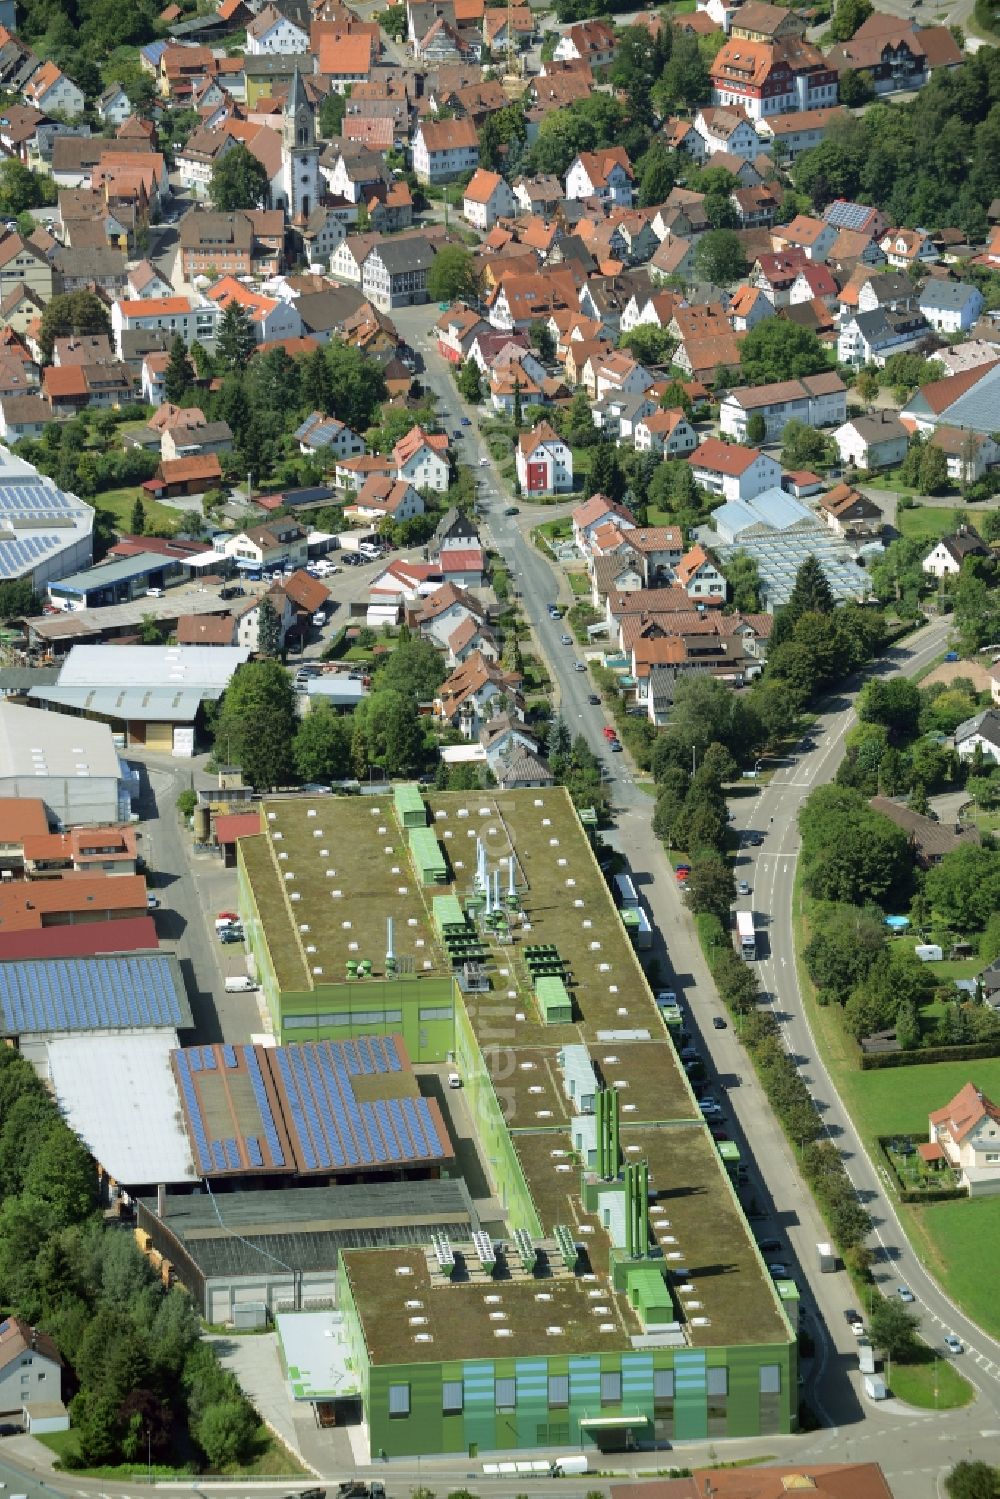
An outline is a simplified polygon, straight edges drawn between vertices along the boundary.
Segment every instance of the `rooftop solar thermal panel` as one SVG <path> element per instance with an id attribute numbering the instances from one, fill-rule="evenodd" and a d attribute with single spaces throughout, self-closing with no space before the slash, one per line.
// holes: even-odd
<path id="1" fill-rule="evenodd" d="M 328 1074 L 324 1071 L 319 1058 L 313 1049 L 309 1048 L 305 1061 L 314 1097 L 322 1119 L 324 1133 L 329 1149 L 330 1157 L 335 1165 L 342 1166 L 347 1164 L 339 1126 L 337 1105 L 340 1101 L 331 1097 L 328 1086 Z"/>

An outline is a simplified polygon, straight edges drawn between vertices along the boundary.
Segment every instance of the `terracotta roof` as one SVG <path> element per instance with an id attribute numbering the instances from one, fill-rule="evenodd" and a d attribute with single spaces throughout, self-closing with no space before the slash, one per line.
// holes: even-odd
<path id="1" fill-rule="evenodd" d="M 629 509 L 612 501 L 605 495 L 596 494 L 572 511 L 572 520 L 578 528 L 586 528 L 604 517 L 613 516 L 635 523 L 635 518 Z"/>
<path id="2" fill-rule="evenodd" d="M 4 843 L 19 844 L 25 837 L 45 835 L 49 830 L 47 817 L 43 800 L 36 798 L 15 798 L 1 797 L 0 802 L 0 826 L 3 830 Z"/>
<path id="3" fill-rule="evenodd" d="M 372 68 L 373 54 L 372 37 L 368 34 L 351 34 L 338 33 L 320 35 L 317 68 L 318 75 L 369 74 Z"/>
<path id="4" fill-rule="evenodd" d="M 736 444 L 727 444 L 716 438 L 710 437 L 702 440 L 697 450 L 688 456 L 687 462 L 694 468 L 700 468 L 734 477 L 741 475 L 752 466 L 755 461 L 762 456 L 759 450 Z"/>
<path id="5" fill-rule="evenodd" d="M 462 148 L 478 147 L 478 136 L 475 126 L 471 120 L 452 120 L 437 122 L 423 121 L 418 129 L 429 154 Z"/>
<path id="6" fill-rule="evenodd" d="M 213 453 L 161 461 L 159 475 L 163 482 L 169 484 L 194 480 L 201 480 L 210 485 L 220 480 L 222 473 L 218 455 Z"/>
<path id="7" fill-rule="evenodd" d="M 973 1082 L 968 1082 L 945 1107 L 929 1114 L 930 1122 L 936 1126 L 945 1126 L 954 1142 L 959 1143 L 986 1117 L 1000 1124 L 1000 1108 L 991 1102 Z"/>
<path id="8" fill-rule="evenodd" d="M 938 414 L 954 403 L 957 399 L 975 386 L 984 376 L 995 368 L 999 360 L 976 366 L 967 371 L 932 382 L 920 387 L 918 394 L 926 403 L 934 414 Z"/>
<path id="9" fill-rule="evenodd" d="M 47 1334 L 20 1318 L 10 1317 L 0 1325 L 0 1370 L 4 1369 L 15 1359 L 27 1352 L 35 1352 L 57 1364 L 61 1364 L 62 1360 L 54 1340 Z M 53 1398 L 58 1398 L 59 1391 L 52 1391 Z"/>
<path id="10" fill-rule="evenodd" d="M 562 444 L 562 439 L 549 422 L 543 420 L 539 422 L 530 433 L 521 433 L 519 437 L 519 447 L 522 453 L 526 457 L 536 450 L 540 445 L 553 442 Z"/>
<path id="11" fill-rule="evenodd" d="M 261 814 L 259 810 L 246 813 L 225 814 L 215 817 L 214 828 L 217 842 L 222 845 L 235 843 L 239 838 L 255 836 L 261 832 Z"/>
<path id="12" fill-rule="evenodd" d="M 231 614 L 211 615 L 182 615 L 177 619 L 177 641 L 179 645 L 213 645 L 228 646 L 233 644 L 234 632 L 234 620 Z"/>
<path id="13" fill-rule="evenodd" d="M 799 1495 L 801 1499 L 892 1499 L 892 1492 L 878 1463 L 838 1463 L 810 1465 L 784 1463 L 737 1470 L 716 1469 L 696 1471 L 691 1477 L 634 1484 L 612 1484 L 611 1499 L 704 1499 L 706 1486 L 715 1499 L 788 1499 L 792 1495 Z"/>
<path id="14" fill-rule="evenodd" d="M 464 192 L 464 200 L 482 204 L 487 203 L 503 180 L 499 174 L 479 168 L 473 175 Z"/>

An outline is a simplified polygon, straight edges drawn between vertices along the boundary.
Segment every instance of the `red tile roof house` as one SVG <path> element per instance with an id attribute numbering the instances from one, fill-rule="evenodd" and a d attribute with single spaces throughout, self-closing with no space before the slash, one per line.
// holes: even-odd
<path id="1" fill-rule="evenodd" d="M 781 476 L 781 465 L 777 461 L 756 449 L 725 443 L 715 438 L 706 438 L 686 461 L 691 465 L 696 484 L 729 501 L 753 499 L 767 489 L 779 485 Z"/>
<path id="2" fill-rule="evenodd" d="M 929 1115 L 929 1144 L 917 1147 L 921 1158 L 929 1164 L 946 1162 L 957 1172 L 960 1184 L 973 1196 L 985 1196 L 1000 1192 L 1000 1108 L 988 1099 L 973 1082 L 968 1082 L 947 1105 Z"/>
<path id="3" fill-rule="evenodd" d="M 516 470 L 519 483 L 526 494 L 553 494 L 571 491 L 573 487 L 573 460 L 571 451 L 547 421 L 542 421 L 529 433 L 520 433 L 516 455 Z"/>
<path id="4" fill-rule="evenodd" d="M 586 556 L 590 549 L 590 542 L 594 532 L 601 526 L 611 521 L 622 531 L 636 527 L 635 517 L 628 508 L 614 502 L 604 495 L 596 494 L 572 511 L 574 539 L 582 555 Z"/>

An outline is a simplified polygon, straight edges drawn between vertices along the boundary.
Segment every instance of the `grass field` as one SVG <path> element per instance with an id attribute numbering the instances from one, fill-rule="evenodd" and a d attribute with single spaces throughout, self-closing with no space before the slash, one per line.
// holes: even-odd
<path id="1" fill-rule="evenodd" d="M 862 1072 L 858 1067 L 834 1006 L 820 1007 L 803 963 L 798 961 L 799 979 L 814 1035 L 836 1087 L 873 1158 L 878 1159 L 878 1135 L 909 1134 L 916 1140 L 926 1139 L 929 1112 L 946 1104 L 968 1081 L 974 1081 L 989 1098 L 1000 1098 L 1000 1058 L 977 1059 L 971 1062 L 942 1062 Z M 1000 1196 L 995 1198 L 920 1205 L 899 1204 L 898 1211 L 915 1251 L 949 1296 L 971 1317 L 993 1336 L 1000 1336 L 1000 1306 L 991 1276 L 992 1248 L 1000 1235 Z M 808 941 L 808 925 L 803 913 L 801 883 L 796 880 L 795 931 L 797 955 Z"/>
<path id="2" fill-rule="evenodd" d="M 911 1405 L 932 1410 L 943 1410 L 960 1408 L 970 1403 L 975 1394 L 973 1387 L 947 1359 L 938 1357 L 929 1349 L 920 1349 L 920 1357 L 904 1363 L 894 1362 L 891 1368 L 891 1394 Z"/>
<path id="3" fill-rule="evenodd" d="M 234 1475 L 246 1475 L 261 1478 L 299 1477 L 307 1472 L 287 1448 L 271 1434 L 266 1426 L 261 1424 L 258 1429 L 252 1456 L 245 1465 L 225 1470 Z M 120 1466 L 105 1466 L 89 1469 L 72 1469 L 78 1476 L 105 1479 L 121 1482 L 130 1480 L 135 1475 L 147 1476 L 147 1468 L 144 1461 Z M 41 1434 L 36 1438 L 54 1452 L 60 1464 L 67 1456 L 78 1456 L 78 1434 L 72 1427 L 69 1431 Z M 154 1464 L 151 1471 L 156 1478 L 174 1479 L 193 1476 L 197 1470 L 193 1465 L 177 1466 Z"/>
<path id="4" fill-rule="evenodd" d="M 141 493 L 145 514 L 145 527 L 148 534 L 171 535 L 178 530 L 180 512 L 169 507 L 141 492 L 138 487 L 110 490 L 95 496 L 92 502 L 97 510 L 107 510 L 114 518 L 113 523 L 116 529 L 125 532 L 131 532 L 131 512 L 136 499 Z"/>
<path id="5" fill-rule="evenodd" d="M 955 528 L 955 509 L 951 507 L 918 505 L 912 508 L 900 509 L 897 513 L 897 527 L 904 538 L 934 541 Z"/>

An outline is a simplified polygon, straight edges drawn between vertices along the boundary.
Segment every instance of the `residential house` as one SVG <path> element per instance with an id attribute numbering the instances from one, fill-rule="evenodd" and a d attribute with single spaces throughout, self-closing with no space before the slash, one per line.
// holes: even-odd
<path id="1" fill-rule="evenodd" d="M 740 228 L 768 227 L 772 226 L 780 204 L 779 190 L 773 183 L 736 187 L 730 194 L 729 200 L 735 210 Z"/>
<path id="2" fill-rule="evenodd" d="M 840 483 L 817 499 L 818 508 L 829 527 L 837 536 L 879 535 L 883 524 L 883 514 L 879 506 L 860 491 L 845 483 Z"/>
<path id="3" fill-rule="evenodd" d="M 773 231 L 771 237 L 777 251 L 800 248 L 808 261 L 823 263 L 837 238 L 838 229 L 826 220 L 799 213 L 788 223 Z"/>
<path id="4" fill-rule="evenodd" d="M 761 288 L 744 285 L 738 288 L 731 298 L 727 310 L 727 315 L 734 332 L 750 332 L 761 320 L 774 315 L 775 309 L 768 296 Z"/>
<path id="5" fill-rule="evenodd" d="M 911 266 L 922 266 L 933 262 L 939 258 L 931 236 L 925 229 L 898 228 L 888 231 L 880 241 L 880 246 L 887 258 L 889 265 L 897 269 L 906 270 Z"/>
<path id="6" fill-rule="evenodd" d="M 135 397 L 131 372 L 124 363 L 113 361 L 108 363 L 51 365 L 44 370 L 42 380 L 42 393 L 50 405 L 54 416 L 71 416 L 86 408 L 108 409 L 128 404 Z"/>
<path id="7" fill-rule="evenodd" d="M 299 337 L 302 333 L 302 323 L 294 302 L 281 297 L 271 297 L 252 291 L 233 276 L 227 275 L 206 291 L 205 298 L 208 305 L 216 306 L 220 320 L 229 302 L 236 301 L 244 308 L 258 345 Z"/>
<path id="8" fill-rule="evenodd" d="M 979 751 L 984 759 L 1000 764 L 1000 713 L 994 708 L 988 708 L 957 726 L 953 736 L 955 750 L 961 760 L 971 759 Z"/>
<path id="9" fill-rule="evenodd" d="M 252 56 L 271 54 L 305 54 L 309 49 L 310 38 L 307 31 L 293 22 L 289 17 L 276 9 L 274 5 L 268 4 L 258 11 L 250 21 L 246 29 L 245 54 Z"/>
<path id="10" fill-rule="evenodd" d="M 942 538 L 923 560 L 922 565 L 923 572 L 940 580 L 948 576 L 958 576 L 965 559 L 971 556 L 984 558 L 990 555 L 989 549 L 973 527 L 964 525 L 951 535 Z"/>
<path id="11" fill-rule="evenodd" d="M 965 844 L 979 845 L 981 833 L 973 826 L 950 825 L 936 818 L 915 811 L 904 803 L 880 795 L 871 798 L 869 804 L 877 812 L 891 821 L 906 834 L 909 845 L 920 867 L 926 870 L 939 863 L 943 857 Z"/>
<path id="12" fill-rule="evenodd" d="M 358 84 L 363 84 L 371 78 L 379 42 L 367 31 L 355 31 L 345 32 L 339 31 L 320 33 L 316 70 L 318 75 L 329 80 L 331 91 L 342 95 L 348 93 Z"/>
<path id="13" fill-rule="evenodd" d="M 448 666 L 456 666 L 465 661 L 478 651 L 486 660 L 496 662 L 500 655 L 496 636 L 490 626 L 484 623 L 478 623 L 474 618 L 468 617 L 456 626 L 448 636 L 445 644 Z"/>
<path id="14" fill-rule="evenodd" d="M 163 433 L 161 439 L 161 456 L 166 463 L 189 457 L 232 452 L 233 445 L 232 432 L 227 422 L 220 420 L 210 423 L 206 422 L 196 427 L 169 427 Z"/>
<path id="15" fill-rule="evenodd" d="M 208 211 L 195 208 L 185 214 L 179 226 L 182 271 L 185 281 L 191 282 L 197 274 L 247 276 L 263 269 L 260 256 L 256 254 L 253 214 L 242 211 L 226 213 Z M 266 267 L 268 271 L 277 271 L 279 267 L 272 255 Z M 280 211 L 274 215 L 279 221 L 282 217 Z"/>
<path id="16" fill-rule="evenodd" d="M 481 727 L 499 712 L 511 712 L 523 720 L 524 708 L 520 690 L 522 678 L 519 673 L 506 671 L 494 661 L 488 659 L 480 652 L 472 652 L 438 688 L 434 703 L 435 716 L 443 722 L 458 728 L 465 738 L 471 739 L 477 736 Z"/>
<path id="17" fill-rule="evenodd" d="M 928 439 L 928 446 L 944 451 L 949 479 L 960 487 L 978 481 L 990 470 L 1000 465 L 1000 445 L 991 435 L 945 426 L 937 426 Z"/>
<path id="18" fill-rule="evenodd" d="M 781 6 L 769 4 L 762 0 L 746 0 L 732 16 L 727 30 L 732 37 L 769 43 L 789 37 L 805 35 L 806 22 L 804 17 Z"/>
<path id="19" fill-rule="evenodd" d="M 265 522 L 234 534 L 216 537 L 214 541 L 215 548 L 233 561 L 240 571 L 255 571 L 291 567 L 304 567 L 308 560 L 307 533 L 296 521 L 286 518 Z"/>
<path id="20" fill-rule="evenodd" d="M 920 310 L 901 309 L 896 312 L 887 307 L 880 307 L 868 312 L 859 312 L 842 320 L 837 339 L 837 356 L 839 361 L 857 368 L 867 364 L 882 366 L 891 354 L 910 351 L 927 336 L 931 330 Z"/>
<path id="21" fill-rule="evenodd" d="M 948 280 L 934 276 L 927 281 L 917 300 L 917 305 L 921 314 L 936 331 L 948 335 L 967 332 L 981 316 L 984 305 L 983 295 L 978 287 L 970 283 Z"/>
<path id="22" fill-rule="evenodd" d="M 532 215 L 536 214 L 546 217 L 554 213 L 564 196 L 562 184 L 556 176 L 542 174 L 531 177 L 520 176 L 513 181 L 513 193 L 517 212 Z"/>
<path id="23" fill-rule="evenodd" d="M 781 465 L 776 460 L 754 448 L 727 444 L 715 438 L 706 438 L 687 459 L 698 485 L 730 501 L 751 499 L 778 484 L 781 476 Z"/>
<path id="24" fill-rule="evenodd" d="M 604 20 L 587 20 L 570 26 L 562 35 L 556 45 L 553 55 L 555 61 L 584 60 L 593 67 L 609 66 L 617 53 L 617 43 L 613 26 Z"/>
<path id="25" fill-rule="evenodd" d="M 382 312 L 388 312 L 396 308 L 424 304 L 428 301 L 427 274 L 435 255 L 435 246 L 423 237 L 414 236 L 403 239 L 382 239 L 366 256 L 362 265 L 361 286 L 363 294 Z"/>
<path id="26" fill-rule="evenodd" d="M 125 333 L 138 330 L 151 333 L 163 333 L 168 341 L 175 335 L 180 335 L 188 346 L 197 341 L 210 342 L 214 339 L 218 310 L 211 303 L 203 304 L 183 295 L 134 301 L 121 298 L 112 304 L 111 319 L 116 351 L 124 358 L 123 337 Z"/>
<path id="27" fill-rule="evenodd" d="M 777 441 L 789 420 L 798 420 L 813 428 L 842 425 L 847 415 L 847 391 L 843 381 L 834 371 L 822 374 L 757 387 L 738 387 L 729 391 L 720 402 L 720 433 L 742 443 L 746 441 L 748 424 L 753 414 L 762 416 L 765 423 L 765 441 Z"/>
<path id="28" fill-rule="evenodd" d="M 528 495 L 553 494 L 571 491 L 573 487 L 573 460 L 571 450 L 546 420 L 542 421 L 529 433 L 520 433 L 516 454 L 516 473 L 523 492 Z"/>
<path id="29" fill-rule="evenodd" d="M 113 83 L 103 91 L 96 101 L 95 108 L 98 115 L 107 124 L 120 125 L 132 114 L 132 107 L 124 87 L 118 83 Z"/>
<path id="30" fill-rule="evenodd" d="M 786 250 L 760 256 L 753 267 L 750 278 L 751 284 L 764 291 L 775 308 L 790 305 L 791 292 L 799 275 L 809 262 L 802 248 L 795 247 Z"/>
<path id="31" fill-rule="evenodd" d="M 314 410 L 292 435 L 298 443 L 300 452 L 332 455 L 338 459 L 361 455 L 367 451 L 364 439 L 336 418 Z"/>
<path id="32" fill-rule="evenodd" d="M 798 36 L 790 36 L 771 43 L 732 38 L 723 44 L 709 68 L 714 104 L 740 108 L 754 121 L 786 112 L 825 108 L 837 103 L 838 75 L 815 45 Z"/>
<path id="33" fill-rule="evenodd" d="M 882 410 L 869 415 L 853 417 L 836 429 L 832 435 L 842 462 L 872 472 L 897 465 L 905 456 L 908 445 L 908 431 L 892 412 Z"/>
<path id="34" fill-rule="evenodd" d="M 675 580 L 687 593 L 693 601 L 725 601 L 727 594 L 727 582 L 711 555 L 700 544 L 682 556 L 675 569 Z"/>
<path id="35" fill-rule="evenodd" d="M 345 507 L 345 517 L 364 522 L 377 522 L 385 517 L 393 521 L 403 522 L 424 513 L 425 506 L 423 498 L 410 482 L 372 474 L 366 480 L 349 506 Z"/>
<path id="36" fill-rule="evenodd" d="M 407 480 L 419 490 L 428 489 L 441 493 L 447 490 L 450 479 L 447 434 L 428 434 L 417 424 L 393 447 L 392 458 L 398 478 Z"/>
<path id="37" fill-rule="evenodd" d="M 773 145 L 779 143 L 786 157 L 791 161 L 804 151 L 812 149 L 821 144 L 828 134 L 832 126 L 850 117 L 844 106 L 834 105 L 826 108 L 797 109 L 781 114 L 765 114 L 756 124 L 763 142 Z"/>
<path id="38" fill-rule="evenodd" d="M 743 335 L 727 331 L 721 334 L 697 335 L 685 339 L 674 353 L 673 363 L 692 379 L 708 386 L 714 386 L 717 372 L 738 369 L 740 360 L 739 348 Z"/>
<path id="39" fill-rule="evenodd" d="M 710 157 L 719 152 L 726 152 L 734 157 L 752 162 L 761 152 L 761 140 L 746 113 L 740 108 L 724 108 L 705 106 L 697 111 L 694 121 L 694 130 L 704 144 L 704 153 Z"/>
<path id="40" fill-rule="evenodd" d="M 948 1165 L 957 1175 L 960 1185 L 966 1189 L 970 1197 L 990 1196 L 1000 1190 L 1000 1111 L 973 1082 L 968 1082 L 947 1105 L 929 1115 L 929 1142 L 918 1147 L 918 1153 L 926 1166 Z"/>
<path id="41" fill-rule="evenodd" d="M 592 538 L 600 527 L 611 522 L 620 530 L 627 530 L 635 527 L 636 521 L 630 510 L 601 494 L 596 494 L 572 511 L 572 519 L 574 540 L 582 556 L 590 554 Z"/>
<path id="42" fill-rule="evenodd" d="M 838 283 L 825 264 L 810 263 L 797 276 L 792 286 L 789 298 L 789 306 L 794 307 L 804 303 L 821 302 L 832 311 L 837 304 L 839 295 Z"/>
<path id="43" fill-rule="evenodd" d="M 469 120 L 451 120 L 435 123 L 425 120 L 420 123 L 412 144 L 413 168 L 419 182 L 432 185 L 451 180 L 477 168 L 479 164 L 479 150 L 478 137 L 474 124 Z"/>
<path id="44" fill-rule="evenodd" d="M 672 459 L 685 457 L 697 449 L 699 437 L 680 408 L 657 409 L 636 421 L 634 431 L 634 448 L 640 452 L 652 452 Z"/>
<path id="45" fill-rule="evenodd" d="M 82 90 L 51 61 L 46 61 L 33 73 L 22 91 L 25 103 L 45 114 L 61 114 L 72 120 L 84 114 L 85 98 Z"/>
<path id="46" fill-rule="evenodd" d="M 506 181 L 497 173 L 478 168 L 465 189 L 463 201 L 463 215 L 470 224 L 484 232 L 491 230 L 499 219 L 513 217 L 516 207 L 514 196 Z"/>
<path id="47" fill-rule="evenodd" d="M 8 1316 L 0 1325 L 0 1413 L 21 1418 L 24 1407 L 59 1406 L 62 1398 L 61 1388 L 63 1365 L 57 1346 L 51 1336 L 17 1316 Z"/>
<path id="48" fill-rule="evenodd" d="M 16 232 L 5 234 L 0 243 L 0 300 L 6 298 L 10 292 L 23 288 L 31 292 L 44 304 L 48 303 L 54 292 L 54 275 L 52 266 L 47 258 Z"/>
<path id="49" fill-rule="evenodd" d="M 996 359 L 922 386 L 903 407 L 901 416 L 912 421 L 918 432 L 926 433 L 943 424 L 987 434 L 997 430 L 996 414 L 1000 397 L 1000 355 L 999 348 Z"/>
<path id="50" fill-rule="evenodd" d="M 36 439 L 41 437 L 45 429 L 54 419 L 52 408 L 40 395 L 24 395 L 5 397 L 0 401 L 0 437 L 10 446 L 25 437 Z"/>
<path id="51" fill-rule="evenodd" d="M 421 637 L 430 640 L 441 649 L 445 649 L 461 626 L 470 623 L 478 630 L 487 628 L 487 611 L 478 598 L 453 583 L 444 583 L 422 598 L 420 610 L 413 618 L 413 625 Z M 496 659 L 495 647 L 485 653 Z"/>
<path id="52" fill-rule="evenodd" d="M 274 585 L 264 594 L 256 595 L 237 601 L 233 611 L 236 624 L 235 635 L 235 644 L 255 652 L 260 648 L 260 622 L 261 610 L 266 600 L 277 616 L 279 625 L 279 643 L 284 646 L 289 631 L 296 623 L 296 615 L 291 601 L 279 585 Z"/>
<path id="53" fill-rule="evenodd" d="M 566 198 L 570 200 L 595 199 L 605 205 L 619 205 L 630 206 L 632 202 L 634 174 L 627 154 L 621 146 L 594 152 L 579 153 L 572 162 L 565 176 Z"/>

